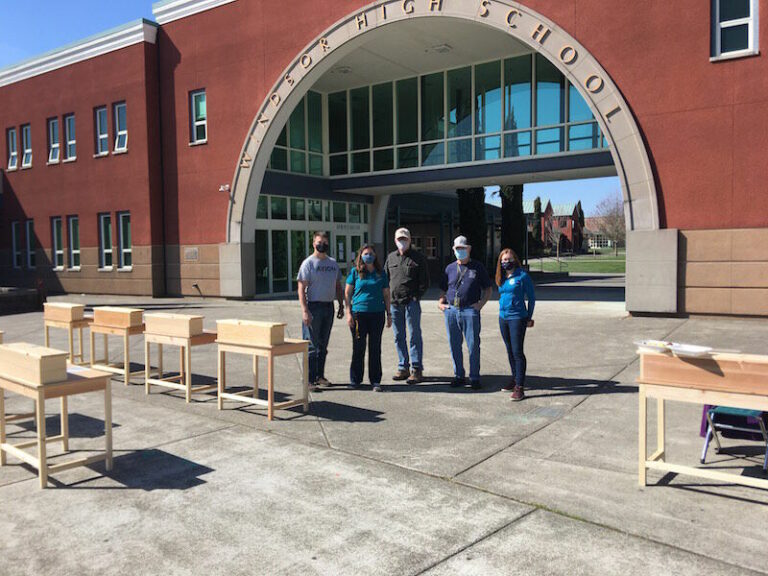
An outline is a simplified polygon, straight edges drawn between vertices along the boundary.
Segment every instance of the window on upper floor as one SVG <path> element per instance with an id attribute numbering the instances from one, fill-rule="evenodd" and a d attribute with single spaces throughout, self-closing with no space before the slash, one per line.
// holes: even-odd
<path id="1" fill-rule="evenodd" d="M 207 142 L 207 103 L 205 90 L 198 90 L 190 93 L 190 110 L 191 132 L 191 143 L 198 144 Z"/>
<path id="2" fill-rule="evenodd" d="M 58 118 L 52 118 L 48 120 L 48 163 L 58 163 L 60 156 L 60 148 L 59 125 Z"/>
<path id="3" fill-rule="evenodd" d="M 98 156 L 102 156 L 109 153 L 108 115 L 106 106 L 95 108 L 94 112 L 95 132 L 95 154 Z"/>
<path id="4" fill-rule="evenodd" d="M 714 59 L 739 57 L 756 54 L 759 50 L 758 37 L 759 28 L 758 9 L 759 0 L 713 0 L 712 11 L 712 55 Z"/>
<path id="5" fill-rule="evenodd" d="M 127 108 L 125 102 L 115 104 L 113 112 L 115 127 L 115 139 L 114 152 L 123 152 L 127 150 L 128 137 L 127 120 Z"/>
<path id="6" fill-rule="evenodd" d="M 63 231 L 62 217 L 54 217 L 51 219 L 51 223 L 52 243 L 51 241 L 53 267 L 58 270 L 64 269 Z"/>
<path id="7" fill-rule="evenodd" d="M 15 170 L 18 166 L 18 151 L 17 132 L 15 128 L 12 128 L 7 130 L 8 154 L 8 170 Z"/>
<path id="8" fill-rule="evenodd" d="M 65 149 L 65 160 L 76 160 L 76 132 L 75 117 L 73 113 L 64 117 L 65 139 L 66 146 Z"/>
<path id="9" fill-rule="evenodd" d="M 32 166 L 32 157 L 31 128 L 29 124 L 28 124 L 21 127 L 22 137 L 22 148 L 23 152 L 22 163 L 22 168 L 27 168 Z"/>

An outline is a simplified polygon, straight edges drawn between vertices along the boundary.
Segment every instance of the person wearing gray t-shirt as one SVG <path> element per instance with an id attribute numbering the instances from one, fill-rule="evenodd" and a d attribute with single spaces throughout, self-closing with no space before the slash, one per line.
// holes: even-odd
<path id="1" fill-rule="evenodd" d="M 327 254 L 329 246 L 328 238 L 326 232 L 316 232 L 313 237 L 314 252 L 302 262 L 297 277 L 299 299 L 303 312 L 302 337 L 310 342 L 309 351 L 309 381 L 311 389 L 315 389 L 319 386 L 327 386 L 331 384 L 325 377 L 324 371 L 328 345 L 333 324 L 334 307 L 333 300 L 339 300 L 339 309 L 337 315 L 339 319 L 344 317 L 343 293 L 339 266 L 336 261 Z"/>

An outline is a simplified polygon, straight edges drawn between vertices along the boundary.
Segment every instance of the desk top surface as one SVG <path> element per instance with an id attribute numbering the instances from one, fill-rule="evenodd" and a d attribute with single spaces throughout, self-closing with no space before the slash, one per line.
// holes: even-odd
<path id="1" fill-rule="evenodd" d="M 85 383 L 98 382 L 100 379 L 105 381 L 111 378 L 111 374 L 93 369 L 87 367 L 67 364 L 67 379 L 63 381 L 45 384 L 35 383 L 12 377 L 5 374 L 0 374 L 0 386 L 5 382 L 9 382 L 31 388 L 36 388 L 56 387 L 64 385 L 79 385 Z"/>
<path id="2" fill-rule="evenodd" d="M 221 345 L 235 348 L 263 350 L 270 350 L 276 352 L 283 350 L 296 350 L 309 345 L 309 341 L 300 339 L 296 339 L 286 338 L 283 343 L 269 346 L 250 345 L 239 343 L 233 343 L 217 340 L 216 342 Z"/>

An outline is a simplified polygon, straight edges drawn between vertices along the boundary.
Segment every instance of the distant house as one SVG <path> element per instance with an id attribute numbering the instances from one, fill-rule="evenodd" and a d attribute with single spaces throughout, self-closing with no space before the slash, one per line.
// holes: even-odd
<path id="1" fill-rule="evenodd" d="M 584 236 L 582 227 L 579 221 L 578 202 L 558 204 L 553 204 L 547 199 L 541 199 L 541 241 L 543 245 L 551 247 L 550 232 L 555 226 L 561 231 L 562 235 L 560 239 L 560 251 L 580 252 L 582 247 Z M 534 201 L 524 201 L 524 210 L 529 230 L 531 229 L 534 221 Z"/>
<path id="2" fill-rule="evenodd" d="M 592 217 L 588 218 L 585 218 L 585 225 L 584 234 L 589 249 L 612 248 L 614 245 L 613 241 L 605 234 L 603 230 L 602 219 L 598 217 Z"/>

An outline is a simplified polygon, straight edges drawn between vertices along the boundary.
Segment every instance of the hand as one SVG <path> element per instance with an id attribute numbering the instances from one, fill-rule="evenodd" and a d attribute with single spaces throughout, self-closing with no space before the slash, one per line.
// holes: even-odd
<path id="1" fill-rule="evenodd" d="M 444 311 L 448 309 L 449 307 L 449 305 L 445 302 L 439 301 L 438 303 L 438 307 L 440 311 Z"/>
<path id="2" fill-rule="evenodd" d="M 533 319 L 529 319 L 527 323 L 527 327 L 530 328 L 534 327 L 535 322 L 534 321 Z"/>
<path id="3" fill-rule="evenodd" d="M 303 313 L 302 317 L 303 321 L 303 324 L 309 327 L 311 325 L 313 318 L 312 314 L 308 310 L 304 310 Z"/>
<path id="4" fill-rule="evenodd" d="M 392 317 L 390 313 L 387 313 L 386 316 L 386 326 L 387 328 L 391 328 L 392 324 Z"/>
<path id="5" fill-rule="evenodd" d="M 344 316 L 344 305 L 342 304 L 340 304 L 338 309 L 337 316 L 336 314 L 337 319 L 342 319 Z"/>
<path id="6" fill-rule="evenodd" d="M 347 314 L 347 323 L 348 325 L 352 330 L 355 326 L 355 320 L 353 315 L 350 310 Z"/>

